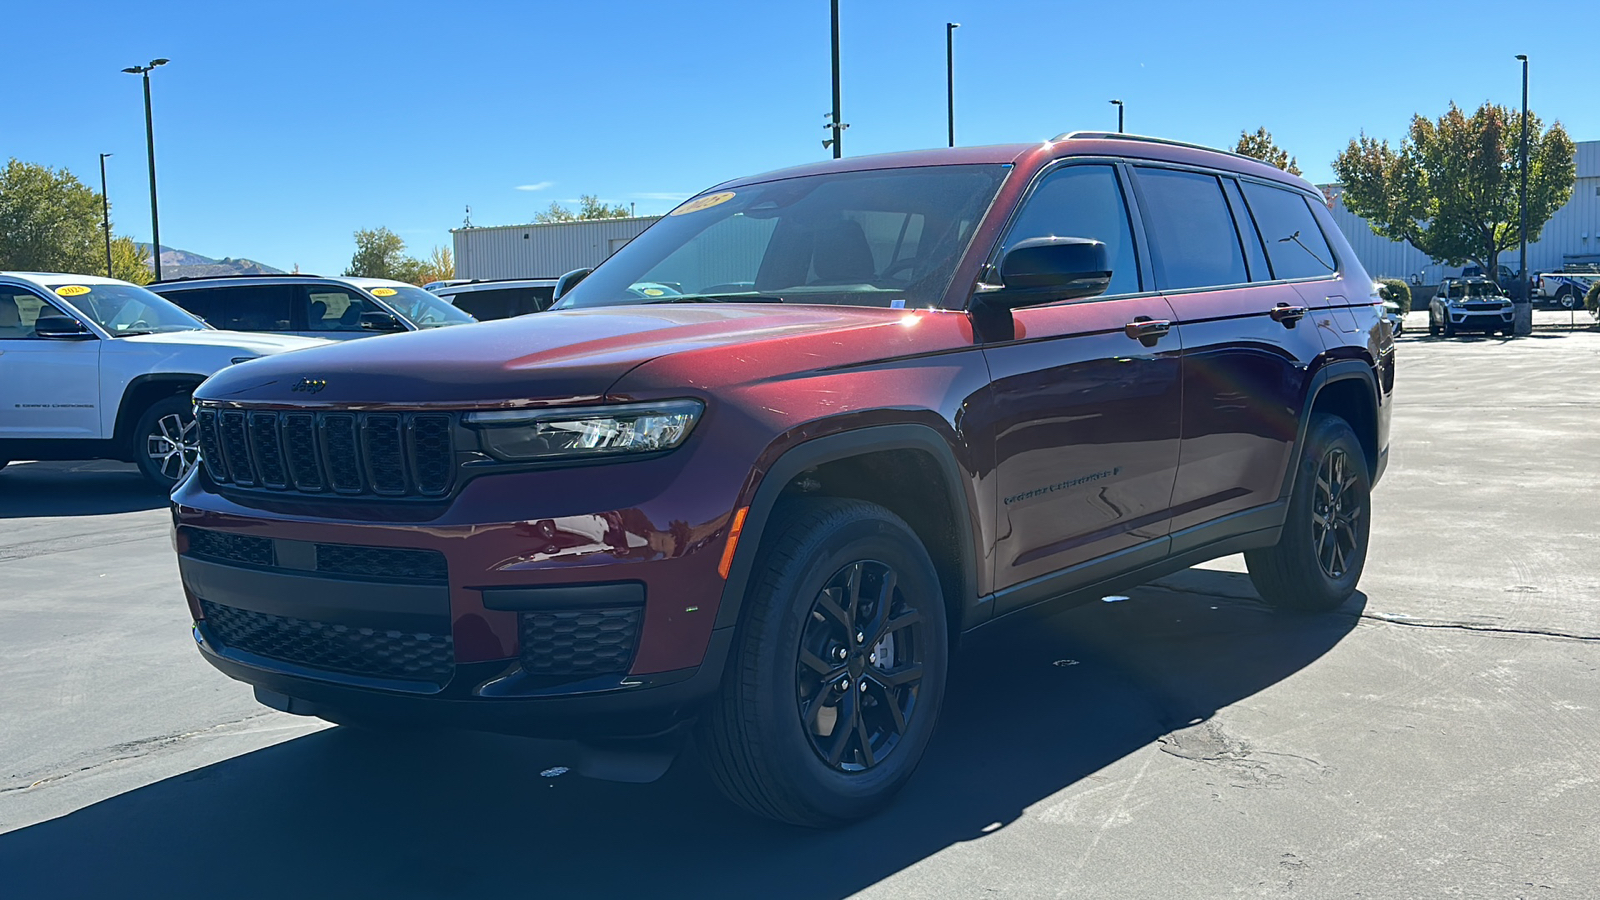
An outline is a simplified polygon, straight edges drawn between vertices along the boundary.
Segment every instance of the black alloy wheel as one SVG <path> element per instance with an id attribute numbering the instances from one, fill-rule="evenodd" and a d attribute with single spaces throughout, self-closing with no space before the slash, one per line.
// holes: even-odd
<path id="1" fill-rule="evenodd" d="M 1313 540 L 1319 565 L 1329 579 L 1341 579 L 1347 574 L 1349 564 L 1359 548 L 1359 534 L 1356 526 L 1364 509 L 1350 495 L 1358 480 L 1349 456 L 1342 448 L 1335 447 L 1327 452 L 1318 468 L 1314 491 L 1313 510 Z"/>
<path id="2" fill-rule="evenodd" d="M 802 632 L 796 678 L 797 696 L 803 729 L 816 755 L 831 768 L 846 772 L 862 771 L 878 764 L 898 747 L 917 711 L 917 698 L 923 676 L 922 613 L 900 592 L 897 572 L 883 561 L 857 561 L 836 572 L 815 599 Z"/>

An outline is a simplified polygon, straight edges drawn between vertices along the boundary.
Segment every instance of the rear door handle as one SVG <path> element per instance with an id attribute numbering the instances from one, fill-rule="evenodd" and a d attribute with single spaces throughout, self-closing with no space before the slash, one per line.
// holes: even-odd
<path id="1" fill-rule="evenodd" d="M 1131 339 L 1139 340 L 1145 347 L 1153 347 L 1164 336 L 1170 332 L 1172 323 L 1168 320 L 1156 320 L 1148 317 L 1140 316 L 1125 326 L 1125 335 Z"/>
<path id="2" fill-rule="evenodd" d="M 1297 322 L 1307 314 L 1309 308 L 1302 306 L 1294 306 L 1284 303 L 1279 303 L 1269 311 L 1270 318 L 1282 324 L 1287 328 L 1293 328 Z"/>

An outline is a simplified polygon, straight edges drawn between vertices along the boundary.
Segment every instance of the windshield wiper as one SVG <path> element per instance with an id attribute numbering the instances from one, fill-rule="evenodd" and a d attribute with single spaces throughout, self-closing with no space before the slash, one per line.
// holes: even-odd
<path id="1" fill-rule="evenodd" d="M 647 304 L 717 302 L 739 302 L 780 303 L 785 302 L 781 296 L 756 293 L 720 293 L 718 294 L 688 294 L 662 297 L 646 301 Z"/>

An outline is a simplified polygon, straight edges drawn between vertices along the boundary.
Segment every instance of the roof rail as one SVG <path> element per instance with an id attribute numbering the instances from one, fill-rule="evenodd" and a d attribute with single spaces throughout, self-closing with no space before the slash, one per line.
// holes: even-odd
<path id="1" fill-rule="evenodd" d="M 245 273 L 241 272 L 213 275 L 199 275 L 162 279 L 150 282 L 152 284 L 166 284 L 189 281 L 240 278 L 317 278 L 324 277 L 313 273 Z"/>
<path id="2" fill-rule="evenodd" d="M 1220 153 L 1258 162 L 1261 160 L 1230 150 L 1189 142 L 1172 139 L 1126 133 L 1097 131 L 1087 131 L 1082 130 L 1058 134 L 1051 142 L 1075 139 L 1120 140 L 1157 144 Z"/>

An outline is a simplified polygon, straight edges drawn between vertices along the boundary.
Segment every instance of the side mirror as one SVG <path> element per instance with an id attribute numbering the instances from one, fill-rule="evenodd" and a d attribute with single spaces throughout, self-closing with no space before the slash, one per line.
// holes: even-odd
<path id="1" fill-rule="evenodd" d="M 1072 237 L 1042 237 L 1022 241 L 1010 249 L 999 263 L 1001 287 L 983 295 L 986 303 L 1010 309 L 1064 300 L 1095 296 L 1104 293 L 1109 286 L 1112 274 L 1105 245 L 1097 240 Z"/>
<path id="2" fill-rule="evenodd" d="M 562 299 L 565 294 L 575 287 L 592 272 L 593 268 L 580 268 L 561 275 L 557 280 L 553 291 L 552 304 Z"/>
<path id="3" fill-rule="evenodd" d="M 40 315 L 34 323 L 34 332 L 38 337 L 63 340 L 93 340 L 96 336 L 82 323 L 73 317 L 56 315 Z"/>
<path id="4" fill-rule="evenodd" d="M 360 326 L 365 330 L 383 332 L 397 332 L 406 330 L 405 325 L 394 315 L 387 311 L 364 311 L 360 317 Z"/>

